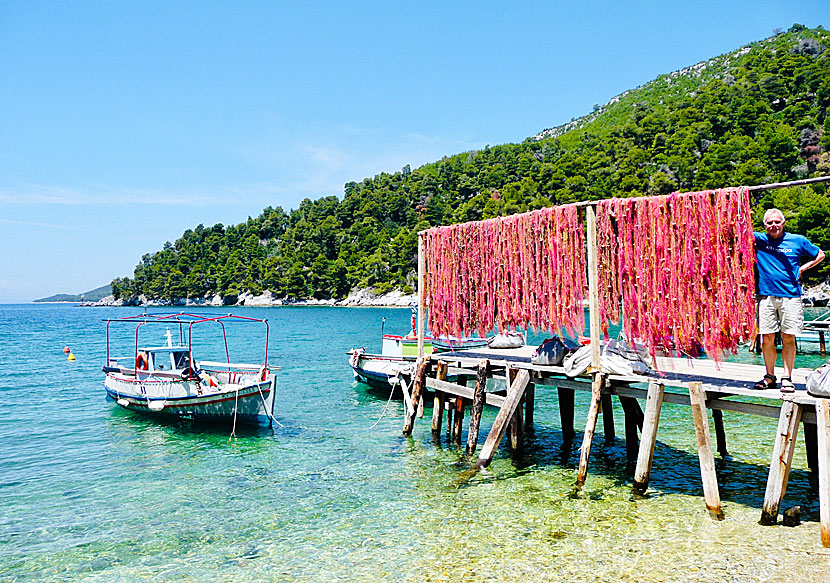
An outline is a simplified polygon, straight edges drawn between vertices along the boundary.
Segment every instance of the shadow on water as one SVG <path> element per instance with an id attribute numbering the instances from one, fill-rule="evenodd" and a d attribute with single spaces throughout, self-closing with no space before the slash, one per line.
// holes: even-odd
<path id="1" fill-rule="evenodd" d="M 511 471 L 476 468 L 477 457 L 466 455 L 464 445 L 452 443 L 444 429 L 440 434 L 432 434 L 428 442 L 439 450 L 456 456 L 453 466 L 457 473 L 448 485 L 449 490 L 467 488 L 496 480 L 512 479 L 539 470 L 558 468 L 573 471 L 574 487 L 566 497 L 600 499 L 603 493 L 588 489 L 578 490 L 575 483 L 583 435 L 580 431 L 571 439 L 565 438 L 561 430 L 537 424 L 525 434 L 524 446 L 518 451 L 512 451 L 507 438 L 503 439 L 494 459 L 510 459 Z M 631 493 L 632 500 L 655 498 L 675 494 L 698 496 L 703 504 L 703 493 L 698 455 L 658 440 L 656 444 L 648 491 L 642 494 Z M 770 465 L 737 459 L 729 455 L 723 457 L 715 453 L 715 463 L 721 499 L 724 504 L 733 503 L 761 510 Z M 607 443 L 599 432 L 593 442 L 587 475 L 603 476 L 612 488 L 632 488 L 635 464 L 628 461 L 624 439 L 617 438 Z M 781 504 L 781 511 L 790 506 L 801 505 L 804 520 L 819 520 L 818 475 L 810 470 L 792 468 L 789 477 L 786 495 Z M 478 452 L 490 428 L 482 424 Z"/>

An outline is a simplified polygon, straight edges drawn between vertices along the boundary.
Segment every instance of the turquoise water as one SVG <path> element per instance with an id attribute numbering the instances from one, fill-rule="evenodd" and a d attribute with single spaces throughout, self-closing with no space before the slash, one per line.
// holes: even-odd
<path id="1" fill-rule="evenodd" d="M 235 308 L 234 313 L 270 319 L 270 361 L 280 366 L 276 411 L 280 426 L 243 430 L 231 439 L 228 430 L 176 422 L 160 423 L 130 414 L 104 399 L 101 368 L 105 353 L 103 318 L 131 314 L 138 310 L 47 305 L 0 306 L 0 581 L 816 581 L 826 581 L 830 553 L 820 545 L 817 496 L 811 485 L 802 443 L 798 446 L 784 506 L 801 504 L 806 522 L 796 528 L 758 526 L 776 421 L 726 412 L 724 416 L 731 457 L 717 461 L 726 521 L 711 522 L 704 507 L 690 410 L 664 404 L 649 497 L 633 500 L 622 439 L 607 445 L 597 433 L 584 494 L 572 496 L 581 433 L 572 444 L 562 442 L 554 391 L 538 388 L 534 430 L 523 455 L 514 460 L 504 443 L 489 470 L 472 476 L 462 450 L 431 438 L 428 415 L 417 422 L 411 439 L 401 437 L 402 403 L 393 400 L 381 420 L 387 398 L 354 381 L 344 353 L 356 345 L 379 351 L 381 317 L 386 316 L 386 332 L 407 330 L 410 310 L 359 308 Z M 247 357 L 262 354 L 260 329 L 233 345 Z M 584 425 L 588 394 L 578 393 L 576 426 Z M 799 364 L 814 366 L 823 361 L 816 354 L 800 357 Z M 495 415 L 488 410 L 482 424 L 482 441 Z M 621 410 L 615 402 L 618 436 L 624 435 Z M 69 345 L 78 359 L 68 363 L 62 347 Z M 738 358 L 752 362 L 758 357 L 744 352 Z"/>

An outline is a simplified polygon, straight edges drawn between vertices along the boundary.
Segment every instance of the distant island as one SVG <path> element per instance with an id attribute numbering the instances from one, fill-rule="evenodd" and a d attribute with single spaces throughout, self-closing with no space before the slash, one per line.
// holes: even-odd
<path id="1" fill-rule="evenodd" d="M 34 303 L 45 303 L 66 302 L 70 303 L 77 302 L 96 302 L 112 294 L 110 285 L 105 285 L 98 288 L 79 294 L 57 294 L 47 297 L 33 300 Z"/>

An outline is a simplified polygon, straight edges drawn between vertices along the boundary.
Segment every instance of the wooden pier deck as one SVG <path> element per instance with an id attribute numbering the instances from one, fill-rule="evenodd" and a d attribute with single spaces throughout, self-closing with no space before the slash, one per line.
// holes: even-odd
<path id="1" fill-rule="evenodd" d="M 574 415 L 574 395 L 577 390 L 592 392 L 580 455 L 577 488 L 585 483 L 593 438 L 600 415 L 606 439 L 613 440 L 615 432 L 611 399 L 615 394 L 622 405 L 625 421 L 626 450 L 629 461 L 635 465 L 633 491 L 644 494 L 648 486 L 663 402 L 691 406 L 706 507 L 714 519 L 723 519 L 709 424 L 709 410 L 715 430 L 715 446 L 720 455 L 726 455 L 727 449 L 722 410 L 779 418 L 776 434 L 771 437 L 773 451 L 760 520 L 761 524 L 776 524 L 785 493 L 799 427 L 802 425 L 809 469 L 818 474 L 822 545 L 830 546 L 830 400 L 809 396 L 805 389 L 806 369 L 795 369 L 792 379 L 797 388 L 795 393 L 786 394 L 776 390 L 753 390 L 752 385 L 765 374 L 763 367 L 756 365 L 677 358 L 658 358 L 656 365 L 663 374 L 651 376 L 624 376 L 596 372 L 575 378 L 567 377 L 562 367 L 533 365 L 530 361 L 534 346 L 514 349 L 489 349 L 435 354 L 420 361 L 413 379 L 411 397 L 414 407 L 407 412 L 404 428 L 404 435 L 411 434 L 426 388 L 434 392 L 432 432 L 442 432 L 443 416 L 447 412 L 447 430 L 454 442 L 461 443 L 465 406 L 471 410 L 466 451 L 471 457 L 477 448 L 481 412 L 485 404 L 499 408 L 497 416 L 478 455 L 476 466 L 482 468 L 491 462 L 502 439 L 507 434 L 515 451 L 521 448 L 526 428 L 532 425 L 536 387 L 551 387 L 557 390 L 562 431 L 566 438 L 575 438 Z M 487 378 L 504 379 L 507 390 L 496 393 L 486 391 Z M 446 382 L 448 372 L 459 377 L 458 383 Z M 467 380 L 477 379 L 474 387 L 467 387 Z"/>

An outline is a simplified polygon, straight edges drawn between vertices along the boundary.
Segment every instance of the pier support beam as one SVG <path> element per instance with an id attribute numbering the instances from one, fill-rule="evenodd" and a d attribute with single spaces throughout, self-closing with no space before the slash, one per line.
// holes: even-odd
<path id="1" fill-rule="evenodd" d="M 830 400 L 823 398 L 816 398 L 817 436 L 817 449 L 819 481 L 819 498 L 820 512 L 821 540 L 824 547 L 830 547 Z"/>
<path id="2" fill-rule="evenodd" d="M 476 466 L 478 468 L 487 467 L 491 462 L 497 448 L 507 429 L 508 425 L 520 403 L 525 390 L 530 380 L 530 376 L 527 370 L 520 370 L 514 381 L 509 384 L 506 397 L 497 415 L 494 423 L 479 456 Z M 510 378 L 508 369 L 508 379 Z"/>
<path id="3" fill-rule="evenodd" d="M 577 489 L 581 489 L 586 480 L 588 463 L 593 437 L 596 427 L 597 419 L 598 415 L 601 410 L 601 403 L 602 391 L 606 376 L 601 373 L 595 373 L 592 385 L 592 391 L 591 398 L 582 445 L 580 449 L 580 459 L 576 485 Z"/>
<path id="4" fill-rule="evenodd" d="M 440 435 L 442 424 L 444 407 L 446 400 L 446 395 L 443 391 L 435 390 L 434 393 L 433 414 L 432 421 L 432 433 Z M 448 366 L 446 362 L 439 361 L 437 365 L 436 378 L 439 380 L 446 380 Z"/>
<path id="5" fill-rule="evenodd" d="M 728 454 L 726 442 L 726 437 L 722 411 L 718 409 L 712 409 L 712 417 L 715 428 L 717 451 L 722 458 L 726 457 Z"/>
<path id="6" fill-rule="evenodd" d="M 534 420 L 535 394 L 535 384 L 530 382 L 525 392 L 525 418 L 524 422 L 526 431 L 532 431 Z"/>
<path id="7" fill-rule="evenodd" d="M 557 387 L 558 400 L 560 416 L 560 422 L 562 431 L 563 439 L 567 441 L 571 440 L 575 437 L 574 418 L 574 399 L 575 391 L 569 388 Z"/>
<path id="8" fill-rule="evenodd" d="M 701 382 L 690 382 L 689 387 L 690 401 L 695 428 L 704 494 L 707 509 L 713 519 L 723 520 L 724 516 L 721 505 L 708 424 L 708 415 L 706 405 L 706 396 Z"/>
<path id="9" fill-rule="evenodd" d="M 818 453 L 817 430 L 817 424 L 802 422 L 802 430 L 804 438 L 807 462 L 808 467 L 814 476 L 818 470 Z"/>
<path id="10" fill-rule="evenodd" d="M 649 482 L 657 433 L 665 388 L 663 384 L 652 381 L 649 384 L 644 417 L 644 421 L 634 477 L 633 489 L 637 493 L 642 494 L 646 491 Z"/>
<path id="11" fill-rule="evenodd" d="M 638 430 L 642 432 L 644 415 L 637 399 L 632 397 L 618 396 L 624 412 L 625 436 L 626 453 L 628 462 L 632 464 L 636 463 L 639 451 L 639 437 Z"/>
<path id="12" fill-rule="evenodd" d="M 452 433 L 452 442 L 456 444 L 460 444 L 462 440 L 462 430 L 464 415 L 464 398 L 460 396 L 456 396 L 455 405 Z"/>
<path id="13" fill-rule="evenodd" d="M 792 461 L 795 444 L 802 413 L 802 406 L 788 399 L 782 402 L 775 442 L 772 455 L 769 474 L 760 521 L 761 525 L 773 525 L 777 522 L 780 504 L 785 493 Z"/>
<path id="14" fill-rule="evenodd" d="M 411 435 L 414 425 L 414 421 L 421 399 L 422 394 L 425 386 L 425 378 L 430 365 L 430 359 L 428 356 L 420 361 L 419 359 L 416 369 L 411 398 L 414 411 L 407 410 L 403 431 L 403 435 L 407 437 Z"/>
<path id="15" fill-rule="evenodd" d="M 471 410 L 471 416 L 466 449 L 466 454 L 471 457 L 476 449 L 479 432 L 481 416 L 485 402 L 486 383 L 489 371 L 489 360 L 483 360 L 478 365 L 476 382 Z"/>
<path id="16" fill-rule="evenodd" d="M 616 437 L 615 433 L 614 418 L 612 402 L 612 396 L 609 394 L 603 394 L 601 398 L 601 409 L 603 420 L 604 437 L 606 444 L 613 443 Z"/>

